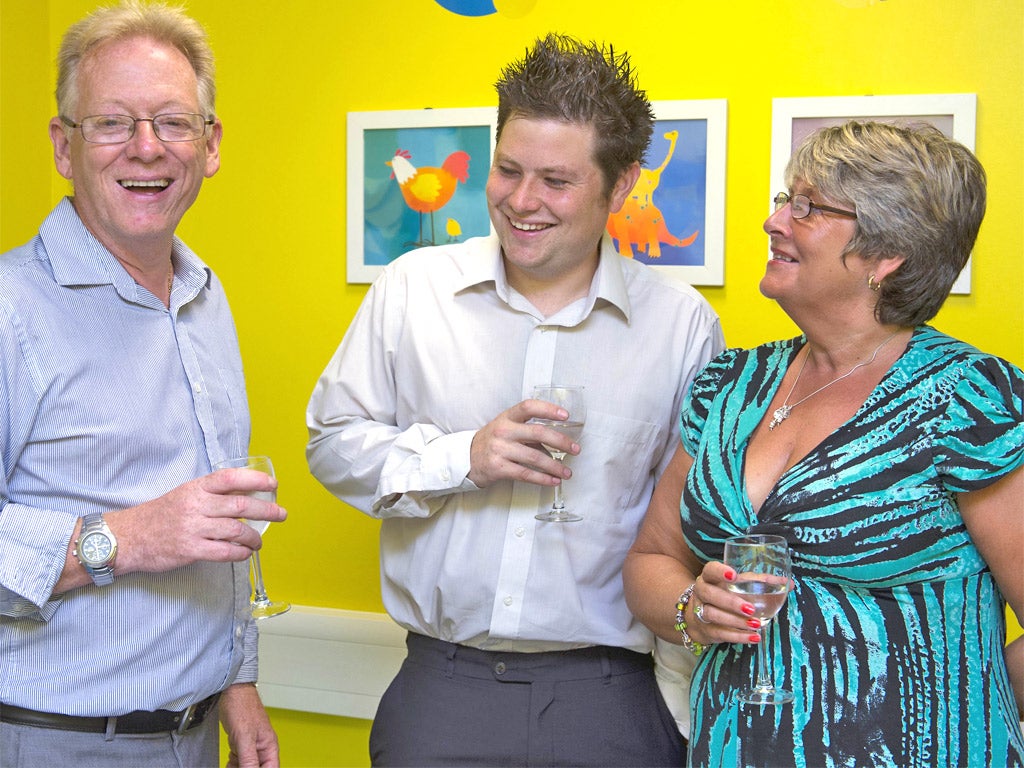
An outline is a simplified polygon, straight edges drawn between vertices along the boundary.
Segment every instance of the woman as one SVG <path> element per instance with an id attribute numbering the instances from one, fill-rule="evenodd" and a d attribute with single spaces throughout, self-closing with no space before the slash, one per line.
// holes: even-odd
<path id="1" fill-rule="evenodd" d="M 924 324 L 936 314 L 971 251 L 985 208 L 985 173 L 971 153 L 933 128 L 853 122 L 819 131 L 799 146 L 786 171 L 789 193 L 779 195 L 766 225 L 772 254 L 759 288 L 777 302 L 803 332 L 796 339 L 721 354 L 695 381 L 682 419 L 682 445 L 659 485 L 625 568 L 627 598 L 634 613 L 662 638 L 701 652 L 692 682 L 691 765 L 736 765 L 738 748 L 744 764 L 813 766 L 999 766 L 1024 764 L 1019 712 L 1024 685 L 1024 637 L 1005 647 L 1005 603 L 1024 618 L 1024 468 L 1024 373 Z M 794 703 L 763 708 L 737 705 L 734 693 L 753 678 L 758 623 L 749 604 L 725 587 L 737 575 L 721 562 L 725 538 L 749 532 L 781 534 L 791 543 L 793 591 L 765 636 L 775 684 L 795 692 Z"/>

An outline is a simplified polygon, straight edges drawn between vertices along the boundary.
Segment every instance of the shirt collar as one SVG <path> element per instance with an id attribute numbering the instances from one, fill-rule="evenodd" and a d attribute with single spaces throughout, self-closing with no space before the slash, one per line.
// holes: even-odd
<path id="1" fill-rule="evenodd" d="M 579 317 L 580 322 L 600 303 L 616 307 L 622 314 L 625 320 L 629 322 L 631 309 L 622 262 L 623 257 L 618 254 L 610 237 L 606 233 L 601 239 L 599 263 L 582 311 Z M 508 284 L 501 255 L 500 242 L 495 234 L 488 237 L 471 239 L 466 244 L 470 251 L 470 257 L 463 262 L 464 268 L 462 279 L 456 282 L 455 289 L 456 294 L 478 285 L 493 284 L 497 294 L 506 304 L 512 304 L 512 290 Z"/>
<path id="2" fill-rule="evenodd" d="M 609 235 L 605 234 L 601 240 L 599 266 L 592 285 L 591 294 L 594 303 L 599 300 L 604 301 L 618 309 L 628 324 L 631 314 L 631 306 L 624 271 L 624 258 L 617 251 Z"/>
<path id="3" fill-rule="evenodd" d="M 69 198 L 65 196 L 46 220 L 40 230 L 56 283 L 66 287 L 97 285 L 112 285 L 124 300 L 147 305 L 152 302 L 143 300 L 143 290 L 125 270 L 118 260 L 100 243 L 84 225 Z M 189 299 L 193 298 L 202 290 L 210 287 L 212 270 L 187 246 L 175 236 L 172 245 L 172 254 L 175 267 L 175 278 L 189 286 Z"/>

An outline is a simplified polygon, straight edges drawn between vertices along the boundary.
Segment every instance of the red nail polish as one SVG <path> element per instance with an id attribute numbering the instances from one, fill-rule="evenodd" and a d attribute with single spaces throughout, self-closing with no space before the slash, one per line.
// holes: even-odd
<path id="1" fill-rule="evenodd" d="M 747 621 L 747 626 L 753 629 L 760 629 L 761 625 L 759 620 L 755 619 L 751 619 Z"/>
<path id="2" fill-rule="evenodd" d="M 753 634 L 749 636 L 749 641 L 753 643 L 760 643 L 761 638 L 759 634 Z"/>
<path id="3" fill-rule="evenodd" d="M 726 580 L 731 582 L 735 580 L 737 576 L 736 572 L 732 570 L 727 570 L 724 575 L 724 577 Z"/>
<path id="4" fill-rule="evenodd" d="M 748 604 L 744 604 L 741 609 L 743 613 L 749 616 L 753 616 L 755 611 L 754 605 Z"/>

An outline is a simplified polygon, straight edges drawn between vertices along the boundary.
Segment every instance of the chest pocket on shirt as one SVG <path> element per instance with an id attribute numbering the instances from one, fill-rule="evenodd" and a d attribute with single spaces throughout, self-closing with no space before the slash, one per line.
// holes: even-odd
<path id="1" fill-rule="evenodd" d="M 654 456 L 663 441 L 658 425 L 590 409 L 580 441 L 581 455 L 566 460 L 575 473 L 566 486 L 566 496 L 586 501 L 586 507 L 579 510 L 584 517 L 613 524 L 629 523 L 637 524 L 644 513 L 651 484 L 651 469 L 659 457 Z M 625 520 L 627 513 L 643 499 L 642 508 Z M 574 493 L 573 486 L 579 487 L 580 491 Z"/>

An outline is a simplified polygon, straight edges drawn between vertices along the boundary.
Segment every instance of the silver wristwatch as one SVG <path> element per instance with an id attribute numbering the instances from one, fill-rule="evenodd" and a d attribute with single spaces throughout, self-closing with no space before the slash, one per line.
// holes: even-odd
<path id="1" fill-rule="evenodd" d="M 117 553 L 117 541 L 100 513 L 86 515 L 83 519 L 79 537 L 76 541 L 74 554 L 82 565 L 88 571 L 97 587 L 111 584 L 114 578 L 113 563 Z"/>

